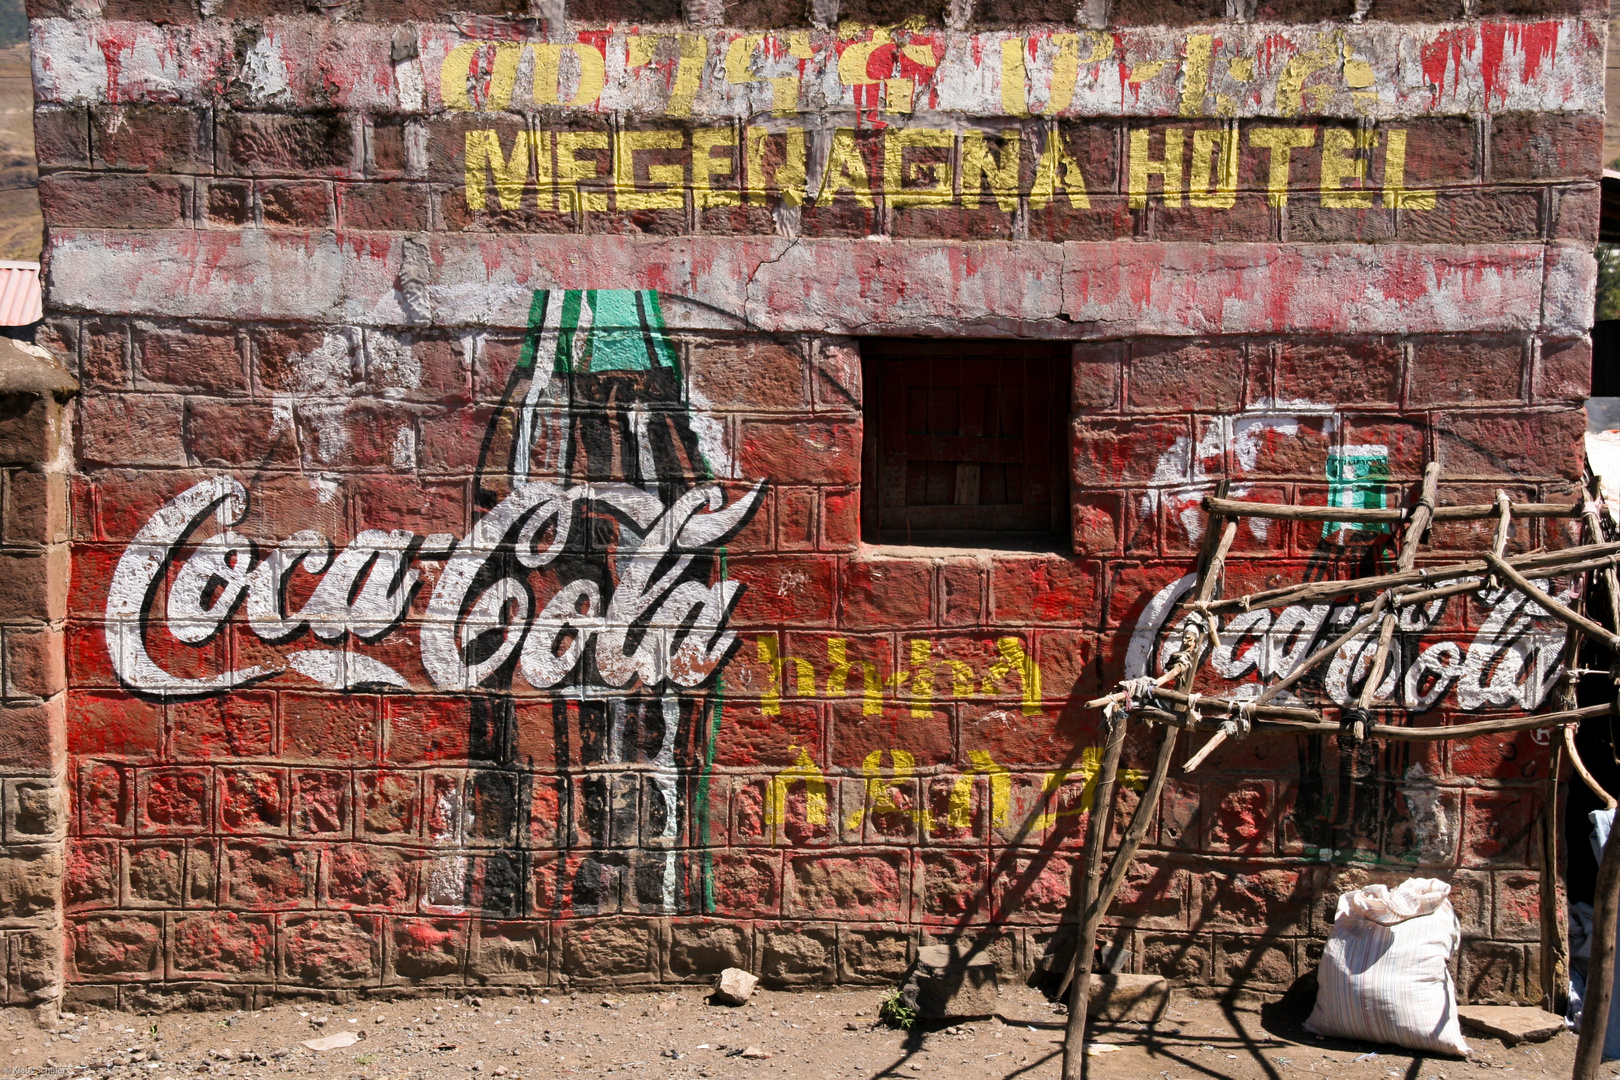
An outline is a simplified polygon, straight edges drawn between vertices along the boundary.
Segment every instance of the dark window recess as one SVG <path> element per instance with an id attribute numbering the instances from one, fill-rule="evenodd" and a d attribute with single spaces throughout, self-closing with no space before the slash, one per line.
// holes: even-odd
<path id="1" fill-rule="evenodd" d="M 862 344 L 865 403 L 862 515 L 863 539 L 870 543 L 1050 550 L 1069 550 L 1069 502 L 1065 452 L 1072 350 L 1067 344 L 869 339 Z"/>
<path id="2" fill-rule="evenodd" d="M 1592 369 L 1590 394 L 1594 397 L 1620 397 L 1620 321 L 1610 320 L 1595 322 L 1592 332 Z"/>

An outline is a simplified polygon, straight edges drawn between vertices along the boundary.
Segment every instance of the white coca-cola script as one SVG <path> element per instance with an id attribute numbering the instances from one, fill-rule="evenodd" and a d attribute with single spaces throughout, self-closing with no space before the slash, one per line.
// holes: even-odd
<path id="1" fill-rule="evenodd" d="M 1411 713 L 1431 710 L 1454 689 L 1456 705 L 1466 711 L 1509 708 L 1532 710 L 1540 705 L 1561 674 L 1566 628 L 1517 590 L 1486 587 L 1474 597 L 1486 613 L 1467 645 L 1434 634 L 1448 598 L 1402 609 L 1398 623 L 1397 645 L 1374 700 L 1395 700 Z M 1316 603 L 1246 611 L 1221 621 L 1219 643 L 1208 660 L 1215 675 L 1239 684 L 1230 691 L 1237 698 L 1257 697 L 1266 684 L 1283 678 L 1316 649 L 1350 627 L 1356 616 L 1355 605 Z M 1189 574 L 1159 590 L 1146 605 L 1133 630 L 1124 666 L 1127 679 L 1163 670 L 1180 642 L 1186 613 L 1175 619 L 1177 605 L 1197 580 Z M 1377 623 L 1341 647 L 1328 663 L 1320 690 L 1340 708 L 1350 706 L 1368 675 L 1376 649 Z M 1294 700 L 1285 690 L 1278 703 Z M 1568 601 L 1570 592 L 1554 594 Z"/>
<path id="2" fill-rule="evenodd" d="M 404 623 L 422 578 L 416 560 L 444 560 L 419 624 L 420 660 L 435 689 L 473 691 L 510 666 L 536 691 L 578 683 L 612 689 L 701 686 L 737 645 L 726 624 L 742 587 L 695 566 L 743 527 L 763 496 L 763 481 L 727 505 L 719 484 L 698 484 L 667 503 L 658 493 L 627 483 L 594 483 L 563 487 L 542 480 L 522 483 L 477 521 L 467 537 L 364 529 L 340 553 L 322 534 L 304 530 L 266 548 L 233 531 L 249 513 L 249 492 L 230 476 L 218 476 L 180 493 L 152 516 L 122 553 L 108 591 L 105 634 L 113 668 L 127 689 L 164 699 L 215 696 L 281 674 L 284 668 L 258 665 L 187 678 L 161 667 L 148 649 L 148 634 L 166 632 L 185 645 L 205 645 L 242 609 L 251 632 L 266 643 L 287 644 L 307 635 L 333 648 L 306 648 L 286 655 L 286 667 L 331 688 L 411 685 L 398 671 L 350 645 L 377 641 Z M 610 550 L 560 560 L 587 514 L 616 519 L 617 537 Z M 296 612 L 286 610 L 293 575 L 318 579 Z M 189 550 L 169 583 L 161 621 L 151 614 L 171 568 Z M 594 563 L 602 573 L 554 573 L 577 561 Z M 221 530 L 200 540 L 191 539 L 211 516 Z M 536 585 L 554 589 L 548 599 L 536 597 Z"/>

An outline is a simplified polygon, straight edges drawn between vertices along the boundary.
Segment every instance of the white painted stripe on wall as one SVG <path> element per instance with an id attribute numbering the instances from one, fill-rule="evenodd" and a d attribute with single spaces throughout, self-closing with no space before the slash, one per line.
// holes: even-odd
<path id="1" fill-rule="evenodd" d="M 1135 334 L 1174 335 L 1299 333 L 1543 332 L 1573 336 L 1589 329 L 1596 268 L 1592 254 L 1579 244 L 1429 245 L 961 242 L 751 238 L 508 235 L 437 235 L 421 241 L 430 252 L 432 326 L 524 328 L 535 288 L 656 288 L 665 299 L 665 315 L 673 328 L 850 334 L 915 332 L 1089 339 Z M 61 229 L 50 235 L 47 310 L 199 318 L 308 321 L 361 326 L 425 326 L 397 291 L 406 238 L 370 236 L 362 245 L 328 234 L 83 230 Z"/>
<path id="2" fill-rule="evenodd" d="M 1051 33 L 937 31 L 920 38 L 940 58 L 931 75 L 902 79 L 919 115 L 1002 116 L 1018 103 L 1030 114 L 1045 114 L 1056 95 L 1061 116 L 1332 116 L 1376 119 L 1521 111 L 1603 114 L 1603 19 L 1565 17 L 1534 22 L 1314 25 L 1228 23 L 1194 28 L 1130 27 L 1103 34 L 1074 29 L 1061 41 Z M 408 114 L 442 110 L 441 68 L 462 39 L 450 26 L 426 25 L 417 30 L 419 56 L 396 69 L 391 57 L 395 26 L 300 16 L 255 20 L 260 36 L 239 66 L 234 55 L 241 24 L 219 19 L 184 25 L 51 18 L 32 21 L 34 80 L 40 102 L 71 104 L 152 102 L 210 104 L 225 80 L 244 108 L 332 108 Z M 708 29 L 702 77 L 690 102 L 673 102 L 668 68 L 636 62 L 625 28 L 607 37 L 599 90 L 573 112 L 677 115 L 697 120 L 768 116 L 775 107 L 773 77 L 798 77 L 800 58 L 786 54 L 785 39 L 772 51 L 742 30 Z M 832 32 L 804 31 L 807 49 L 797 100 L 825 113 L 857 109 L 856 87 L 842 80 Z M 642 38 L 693 34 L 686 26 L 634 27 Z M 1009 79 L 1022 83 L 1022 92 L 1003 90 Z M 889 114 L 902 122 L 910 107 Z M 531 55 L 519 67 L 533 71 Z"/>

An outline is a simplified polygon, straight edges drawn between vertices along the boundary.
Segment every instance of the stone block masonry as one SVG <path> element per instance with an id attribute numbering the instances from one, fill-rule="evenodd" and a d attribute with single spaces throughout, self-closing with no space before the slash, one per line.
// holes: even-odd
<path id="1" fill-rule="evenodd" d="M 1 954 L 8 1000 L 233 1001 L 430 987 L 707 982 L 730 966 L 783 986 L 894 981 L 923 944 L 983 944 L 1007 977 L 1040 975 L 1065 946 L 1101 721 L 1079 703 L 1160 661 L 1177 630 L 1208 491 L 1340 506 L 1396 505 L 1428 459 L 1444 464 L 1443 501 L 1575 500 L 1589 371 L 1603 107 L 1604 12 L 1579 2 L 1259 4 L 922 5 L 902 18 L 862 3 L 453 4 L 35 0 L 30 9 L 47 252 L 45 344 L 82 387 L 60 432 L 21 407 L 0 416 L 4 495 Z M 1460 989 L 1475 1002 L 1534 997 L 1536 830 L 1549 752 L 1527 734 L 1452 744 L 1341 748 L 1315 739 L 1232 741 L 1172 788 L 1108 925 L 1137 972 L 1204 986 L 1283 990 L 1312 968 L 1340 889 L 1417 873 L 1448 878 L 1464 925 Z M 1057 485 L 1067 532 L 1040 551 L 863 543 L 862 496 L 872 494 L 876 338 L 1060 343 L 1072 375 Z M 1556 681 L 1563 626 L 1491 593 L 1412 615 L 1382 693 L 1429 723 L 1540 704 Z M 1231 590 L 1346 571 L 1378 557 L 1387 532 L 1275 522 L 1244 526 L 1230 564 Z M 1270 682 L 1339 628 L 1344 612 L 1301 606 L 1234 619 L 1212 667 L 1235 685 Z M 1366 675 L 1356 642 L 1307 693 L 1342 703 Z M 1559 523 L 1518 524 L 1514 550 L 1571 543 Z M 1434 529 L 1435 557 L 1483 542 L 1470 525 Z M 1125 799 L 1146 765 L 1147 742 L 1126 749 Z"/>
<path id="2" fill-rule="evenodd" d="M 5 562 L 0 597 L 0 772 L 0 940 L 4 958 L 3 995 L 6 1003 L 55 1009 L 62 992 L 63 907 L 62 886 L 71 786 L 67 781 L 63 717 L 66 695 L 62 648 L 69 569 L 67 491 L 71 471 L 68 403 L 76 389 L 75 380 L 40 349 L 0 340 L 0 482 L 4 505 L 0 515 L 0 556 Z"/>

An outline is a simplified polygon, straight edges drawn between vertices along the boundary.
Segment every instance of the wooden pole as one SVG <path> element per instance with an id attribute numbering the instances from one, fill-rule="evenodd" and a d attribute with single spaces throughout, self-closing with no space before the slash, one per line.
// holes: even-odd
<path id="1" fill-rule="evenodd" d="M 1203 607 L 1215 612 L 1246 611 L 1261 607 L 1277 607 L 1300 602 L 1332 599 L 1355 593 L 1406 586 L 1427 586 L 1432 583 L 1483 574 L 1490 568 L 1481 557 L 1450 564 L 1413 569 L 1407 572 L 1375 575 L 1362 578 L 1315 582 L 1278 588 L 1231 599 L 1210 602 Z M 1576 567 L 1586 568 L 1585 560 L 1596 559 L 1603 563 L 1608 555 L 1620 559 L 1620 541 L 1571 548 L 1556 552 L 1539 552 L 1516 556 L 1504 560 L 1509 566 L 1526 571 L 1568 572 Z"/>
<path id="2" fill-rule="evenodd" d="M 1612 821 L 1611 831 L 1601 857 L 1594 889 L 1594 923 L 1588 962 L 1586 989 L 1573 1080 L 1597 1080 L 1606 1040 L 1614 979 L 1617 921 L 1620 917 L 1620 842 L 1616 842 Z M 1593 540 L 1605 536 L 1604 521 L 1594 505 L 1597 495 L 1595 478 L 1588 477 L 1588 499 L 1583 515 Z M 1612 566 L 1604 570 L 1611 622 L 1620 631 L 1620 578 Z M 1617 656 L 1616 681 L 1620 683 L 1620 657 Z M 1606 802 L 1613 801 L 1593 783 L 1594 789 L 1602 792 Z"/>
<path id="3" fill-rule="evenodd" d="M 1139 800 L 1131 821 L 1092 905 L 1100 917 L 1107 912 L 1145 835 L 1162 795 L 1180 728 L 1173 724 L 1162 724 L 1153 770 Z M 1058 991 L 1058 997 L 1062 997 L 1071 984 L 1078 966 L 1071 960 L 1071 965 Z"/>
<path id="4" fill-rule="evenodd" d="M 1395 741 L 1430 742 L 1457 739 L 1467 739 L 1485 735 L 1531 730 L 1579 723 L 1583 720 L 1613 714 L 1616 708 L 1613 703 L 1579 708 L 1574 710 L 1440 727 L 1420 727 L 1381 725 L 1372 725 L 1369 731 L 1371 737 Z"/>
<path id="5" fill-rule="evenodd" d="M 1371 626 L 1378 616 L 1389 595 L 1386 591 L 1374 600 L 1371 610 L 1337 638 L 1302 661 L 1279 681 L 1266 688 L 1255 700 L 1256 707 L 1262 706 L 1302 678 L 1321 662 L 1335 654 L 1345 644 Z"/>
<path id="6" fill-rule="evenodd" d="M 1620 635 L 1613 633 L 1554 599 L 1543 590 L 1539 588 L 1503 560 L 1488 552 L 1485 557 L 1494 570 L 1550 614 L 1575 630 L 1585 634 L 1607 647 L 1611 653 L 1620 653 Z"/>
<path id="7" fill-rule="evenodd" d="M 1469 579 L 1430 589 L 1414 588 L 1397 589 L 1394 593 L 1394 602 L 1398 608 L 1428 603 L 1448 596 L 1477 591 L 1489 583 L 1488 579 Z M 1543 571 L 1558 574 L 1572 574 L 1590 570 L 1605 569 L 1612 574 L 1620 556 L 1610 555 L 1547 566 Z"/>
<path id="8" fill-rule="evenodd" d="M 1575 744 L 1576 727 L 1566 726 L 1563 730 L 1565 752 L 1571 760 L 1573 769 L 1591 791 L 1598 796 L 1608 810 L 1614 810 L 1620 805 L 1612 795 L 1603 788 L 1589 771 Z"/>
<path id="9" fill-rule="evenodd" d="M 1491 551 L 1499 558 L 1505 556 L 1507 542 L 1511 535 L 1511 503 L 1505 491 L 1499 489 L 1497 493 L 1497 502 L 1499 517 Z M 1495 577 L 1492 575 L 1486 579 L 1492 587 L 1496 587 Z"/>
<path id="10" fill-rule="evenodd" d="M 1388 523 L 1406 520 L 1409 510 L 1401 508 L 1349 508 L 1259 503 L 1212 497 L 1207 497 L 1203 504 L 1208 511 L 1236 517 L 1254 517 L 1278 520 L 1323 521 L 1362 523 Z M 1435 506 L 1433 517 L 1435 521 L 1451 521 L 1490 518 L 1499 515 L 1499 503 Z M 1581 516 L 1582 509 L 1579 505 L 1526 503 L 1515 505 L 1514 512 L 1521 517 L 1556 518 L 1575 518 Z"/>
<path id="11" fill-rule="evenodd" d="M 1279 720 L 1292 720 L 1306 722 L 1321 722 L 1322 716 L 1318 710 L 1292 706 L 1265 705 L 1252 708 L 1252 714 L 1256 717 Z M 1230 716 L 1236 715 L 1242 706 L 1251 705 L 1249 701 L 1199 694 L 1199 706 L 1201 711 L 1206 709 Z M 1160 699 L 1177 704 L 1186 705 L 1191 695 L 1175 690 L 1161 689 L 1156 695 Z"/>
<path id="12" fill-rule="evenodd" d="M 1620 543 L 1590 543 L 1577 548 L 1509 557 L 1504 554 L 1513 512 L 1523 517 L 1587 517 L 1594 537 L 1602 535 L 1591 509 L 1543 504 L 1512 505 L 1503 492 L 1492 506 L 1435 508 L 1439 466 L 1432 462 L 1426 469 L 1419 501 L 1411 511 L 1347 511 L 1342 508 L 1269 507 L 1216 498 L 1205 501 L 1214 513 L 1300 520 L 1406 521 L 1396 573 L 1270 590 L 1227 601 L 1212 601 L 1238 522 L 1224 521 L 1219 545 L 1204 569 L 1194 609 L 1208 620 L 1184 639 L 1182 654 L 1170 670 L 1153 682 L 1155 698 L 1180 707 L 1177 713 L 1127 700 L 1131 691 L 1098 699 L 1093 705 L 1126 703 L 1128 713 L 1112 722 L 1096 781 L 1080 884 L 1081 925 L 1065 988 L 1071 990 L 1063 1066 L 1063 1080 L 1080 1080 L 1085 1069 L 1084 1041 L 1096 934 L 1159 804 L 1180 727 L 1207 731 L 1215 724 L 1194 715 L 1193 703 L 1254 715 L 1254 729 L 1302 733 L 1340 731 L 1339 725 L 1321 722 L 1315 710 L 1277 707 L 1255 709 L 1377 620 L 1381 622 L 1378 648 L 1356 704 L 1361 710 L 1373 703 L 1392 648 L 1397 609 L 1478 589 L 1500 577 L 1572 628 L 1567 669 L 1573 670 L 1581 635 L 1593 636 L 1616 653 L 1616 681 L 1620 683 L 1620 636 L 1554 600 L 1524 575 L 1601 569 L 1610 585 L 1611 616 L 1620 629 L 1620 588 L 1615 582 Z M 1330 647 L 1318 650 L 1252 703 L 1193 696 L 1192 689 L 1219 612 L 1325 599 L 1378 590 L 1378 598 L 1361 606 L 1367 614 Z M 1575 1080 L 1596 1080 L 1612 993 L 1617 916 L 1620 912 L 1620 843 L 1606 849 L 1600 866 L 1590 982 L 1584 1029 L 1578 1049 Z M 1105 877 L 1099 873 L 1109 828 L 1118 765 L 1130 714 L 1164 723 L 1153 773 Z M 1566 726 L 1561 742 L 1569 746 L 1575 769 L 1601 793 L 1574 752 L 1570 724 L 1620 711 L 1620 701 L 1577 709 L 1568 687 L 1561 712 L 1434 728 L 1367 724 L 1366 735 L 1410 742 L 1464 739 L 1486 734 Z M 1498 517 L 1493 547 L 1480 559 L 1418 570 L 1413 566 L 1423 535 L 1434 521 Z M 1555 920 L 1551 937 L 1546 933 L 1547 889 L 1556 853 L 1555 814 L 1550 806 L 1543 817 L 1543 997 L 1555 1005 L 1562 940 Z M 1203 756 L 1219 742 L 1219 734 L 1205 746 Z"/>
<path id="13" fill-rule="evenodd" d="M 1084 885 L 1079 907 L 1082 919 L 1067 977 L 1070 983 L 1061 1080 L 1081 1080 L 1084 1072 L 1084 1046 L 1091 987 L 1091 974 L 1098 928 L 1123 875 L 1122 866 L 1128 866 L 1146 830 L 1150 804 L 1145 792 L 1108 874 L 1109 886 L 1101 890 L 1097 879 L 1107 835 L 1115 775 L 1129 717 L 1119 716 L 1099 770 L 1087 833 Z M 1238 523 L 1216 517 L 1209 522 L 1209 538 L 1219 537 L 1202 573 L 1197 599 L 1208 601 L 1218 588 L 1226 557 L 1236 537 Z M 1182 659 L 1185 669 L 1181 677 L 1182 685 L 1190 688 L 1208 642 L 1213 639 L 1214 616 L 1204 615 L 1206 621 L 1196 641 L 1190 642 Z M 1155 765 L 1156 790 L 1152 791 L 1153 805 L 1161 794 L 1176 736 L 1168 731 L 1162 734 Z"/>
<path id="14" fill-rule="evenodd" d="M 1540 936 L 1539 977 L 1543 1008 L 1560 1015 L 1567 1000 L 1568 958 L 1566 938 L 1560 921 L 1558 897 L 1559 787 L 1562 748 L 1567 745 L 1573 749 L 1573 728 L 1565 727 L 1560 739 L 1550 740 L 1548 774 L 1545 782 L 1544 809 L 1539 819 L 1542 835 L 1538 872 L 1538 911 Z M 1578 707 L 1578 669 L 1582 640 L 1581 628 L 1572 628 L 1566 636 L 1559 704 L 1567 711 Z M 1504 492 L 1497 493 L 1504 512 L 1491 553 L 1499 560 L 1505 553 L 1508 531 L 1508 501 Z M 1594 576 L 1589 570 L 1580 581 L 1581 586 L 1574 600 L 1576 613 L 1584 615 Z M 1574 754 L 1577 770 L 1584 771 L 1584 766 Z M 1588 530 L 1592 523 L 1582 520 L 1581 529 Z M 1587 536 L 1588 541 L 1597 537 L 1594 533 Z"/>
<path id="15" fill-rule="evenodd" d="M 1397 573 L 1412 570 L 1421 540 L 1431 523 L 1437 492 L 1439 462 L 1429 462 L 1425 468 L 1419 500 L 1408 521 L 1397 560 Z M 1365 713 L 1374 701 L 1386 667 L 1398 618 L 1396 610 L 1390 610 L 1384 616 L 1381 624 L 1378 643 L 1368 675 L 1355 704 L 1356 717 L 1352 726 L 1352 737 L 1359 742 L 1366 734 Z"/>
<path id="16" fill-rule="evenodd" d="M 1371 725 L 1367 733 L 1369 737 L 1399 742 L 1432 742 L 1565 726 L 1617 712 L 1615 705 L 1585 706 L 1572 711 L 1516 717 L 1443 727 L 1413 727 L 1401 725 Z M 1342 729 L 1339 724 L 1257 719 L 1252 722 L 1253 730 L 1281 734 L 1308 735 L 1331 735 L 1341 733 Z M 1216 730 L 1218 725 L 1208 719 L 1194 726 L 1183 715 L 1152 708 L 1141 708 L 1135 713 L 1146 720 L 1204 731 Z"/>
<path id="17" fill-rule="evenodd" d="M 1620 574 L 1613 563 L 1609 562 L 1604 569 L 1604 576 L 1608 597 L 1611 622 L 1616 631 L 1620 631 Z M 1601 516 L 1595 507 L 1596 499 L 1596 481 L 1594 477 L 1589 484 L 1590 495 L 1584 516 L 1591 534 L 1592 546 L 1601 546 L 1605 532 Z"/>
<path id="18" fill-rule="evenodd" d="M 1103 754 L 1094 788 L 1083 857 L 1083 885 L 1079 907 L 1082 917 L 1076 939 L 1076 952 L 1070 964 L 1075 967 L 1066 1026 L 1062 1074 L 1063 1080 L 1081 1080 L 1084 1060 L 1084 1042 L 1094 948 L 1099 919 L 1092 915 L 1093 900 L 1097 893 L 1101 853 L 1106 842 L 1117 767 L 1130 719 L 1128 714 L 1121 712 L 1109 728 L 1109 738 Z"/>
<path id="19" fill-rule="evenodd" d="M 1614 978 L 1617 916 L 1620 916 L 1620 843 L 1612 830 L 1600 861 L 1594 893 L 1594 919 L 1586 988 L 1572 1080 L 1598 1080 L 1608 1025 Z"/>

